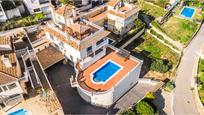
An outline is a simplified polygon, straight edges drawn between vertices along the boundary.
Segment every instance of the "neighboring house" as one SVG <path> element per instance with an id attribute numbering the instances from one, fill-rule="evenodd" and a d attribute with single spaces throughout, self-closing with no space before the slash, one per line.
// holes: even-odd
<path id="1" fill-rule="evenodd" d="M 53 18 L 53 22 L 48 23 L 46 29 L 45 27 L 45 32 L 48 39 L 53 43 L 54 47 L 58 49 L 64 54 L 66 59 L 69 60 L 75 64 L 81 60 L 83 60 L 83 66 L 86 67 L 93 63 L 99 58 L 105 55 L 105 50 L 104 45 L 108 44 L 108 40 L 106 36 L 110 33 L 109 32 L 104 30 L 104 28 L 97 25 L 86 20 L 81 18 L 71 6 L 64 6 L 60 8 L 59 8 L 55 10 L 55 9 L 52 10 Z M 95 53 L 97 52 L 102 52 L 100 53 Z"/>
<path id="2" fill-rule="evenodd" d="M 11 107 L 22 100 L 23 100 L 23 94 L 27 93 L 26 92 L 25 87 L 25 82 L 29 81 L 28 80 L 28 78 L 27 74 L 24 74 L 17 58 L 14 47 L 12 41 L 11 43 L 12 39 L 9 37 L 1 37 L 0 40 L 0 108 L 9 107 Z"/>
<path id="3" fill-rule="evenodd" d="M 11 0 L 12 1 L 7 0 L 9 1 L 0 1 L 0 22 L 4 22 L 9 19 L 11 19 L 17 17 L 21 17 L 21 12 L 19 11 L 21 11 L 25 8 L 22 7 L 22 5 L 17 7 L 13 1 Z M 18 9 L 20 8 L 21 10 Z"/>
<path id="4" fill-rule="evenodd" d="M 51 18 L 50 9 L 50 7 L 49 7 L 51 3 L 50 4 L 50 0 L 23 0 L 24 3 L 31 15 L 32 14 L 38 13 L 42 12 L 48 15 L 46 16 L 50 18 Z"/>
<path id="5" fill-rule="evenodd" d="M 3 8 L 1 4 L 0 5 L 0 22 L 5 22 L 7 19 L 6 13 L 5 13 Z"/>
<path id="6" fill-rule="evenodd" d="M 108 2 L 108 10 L 107 14 L 108 18 L 108 29 L 116 34 L 120 35 L 124 35 L 126 33 L 135 26 L 134 24 L 134 20 L 138 18 L 139 11 L 140 9 L 136 6 L 133 4 L 125 2 L 121 2 L 120 0 L 110 0 L 112 1 Z"/>
<path id="7" fill-rule="evenodd" d="M 76 76 L 71 78 L 70 81 L 73 87 L 77 87 L 78 92 L 81 97 L 86 101 L 94 105 L 109 107 L 114 103 L 123 95 L 133 86 L 137 83 L 143 62 L 143 61 L 131 56 L 129 52 L 125 50 L 121 50 L 114 47 L 108 44 L 108 36 L 110 32 L 106 31 L 104 28 L 97 25 L 83 18 L 84 15 L 70 5 L 66 5 L 59 8 L 52 8 L 53 22 L 49 22 L 45 28 L 44 28 L 46 36 L 55 48 L 62 52 L 67 60 L 71 62 L 75 69 Z"/>

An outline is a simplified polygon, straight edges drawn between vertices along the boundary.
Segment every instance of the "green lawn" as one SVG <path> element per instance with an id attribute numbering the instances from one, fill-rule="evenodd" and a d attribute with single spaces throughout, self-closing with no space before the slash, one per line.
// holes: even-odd
<path id="1" fill-rule="evenodd" d="M 150 4 L 146 2 L 143 0 L 138 0 L 141 8 L 141 10 L 145 11 L 146 13 L 155 17 L 156 18 L 164 16 L 167 11 L 163 8 L 159 6 L 152 4 Z"/>
<path id="2" fill-rule="evenodd" d="M 179 59 L 179 54 L 177 54 L 177 53 L 173 51 L 169 48 L 163 44 L 158 41 L 149 34 L 146 33 L 144 36 L 144 42 L 135 48 L 134 50 L 145 51 L 151 53 L 147 56 L 154 59 L 166 59 L 172 62 L 173 62 L 174 65 L 176 65 Z"/>
<path id="3" fill-rule="evenodd" d="M 176 41 L 180 41 L 182 44 L 186 45 L 190 40 L 192 36 L 196 31 L 198 29 L 199 25 L 194 22 L 188 20 L 182 19 L 176 17 L 172 17 L 163 25 L 162 26 L 162 27 L 165 33 L 174 40 Z"/>
<path id="4" fill-rule="evenodd" d="M 199 61 L 198 70 L 198 92 L 202 103 L 204 103 L 204 59 L 200 59 Z"/>

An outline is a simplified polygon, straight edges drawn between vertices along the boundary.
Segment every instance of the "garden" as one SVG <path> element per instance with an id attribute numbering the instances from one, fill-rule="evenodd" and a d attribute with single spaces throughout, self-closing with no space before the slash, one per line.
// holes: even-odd
<path id="1" fill-rule="evenodd" d="M 138 51 L 140 55 L 141 55 L 145 62 L 145 64 L 151 71 L 148 72 L 149 74 L 154 73 L 159 73 L 162 75 L 158 75 L 158 78 L 161 79 L 166 79 L 162 76 L 168 77 L 168 78 L 173 74 L 175 73 L 175 68 L 176 68 L 179 61 L 180 55 L 177 53 L 173 51 L 168 47 L 163 44 L 157 40 L 151 35 L 147 33 L 145 33 L 142 37 L 137 39 L 126 47 L 127 50 L 132 51 L 130 52 L 134 55 L 136 53 L 137 53 L 136 56 L 138 56 Z M 149 63 L 146 63 L 147 62 Z"/>
<path id="2" fill-rule="evenodd" d="M 193 35 L 197 30 L 199 27 L 199 25 L 191 21 L 175 17 L 171 17 L 168 21 L 161 26 L 161 27 L 166 34 L 171 38 L 176 41 L 178 41 L 185 45 L 187 45 L 190 41 Z"/>
<path id="3" fill-rule="evenodd" d="M 156 21 L 160 20 L 159 16 L 160 17 L 161 17 L 165 15 L 167 11 L 165 8 L 167 8 L 165 7 L 171 4 L 167 3 L 170 1 L 168 0 L 139 0 L 140 5 L 141 9 L 142 10 L 147 14 L 152 16 L 156 18 L 156 20 L 154 21 L 152 21 L 152 25 L 154 26 L 161 31 L 165 33 L 171 38 L 176 41 L 178 41 L 184 45 L 186 46 L 191 40 L 191 39 L 196 31 L 197 31 L 203 19 L 204 16 L 203 11 L 204 6 L 201 0 L 194 1 L 189 1 L 181 2 L 177 5 L 173 12 L 173 16 L 170 16 L 170 17 L 167 22 L 166 22 L 162 25 L 157 24 Z M 183 8 L 183 6 L 188 6 L 196 9 L 195 14 L 192 19 L 185 19 L 180 16 L 180 13 Z"/>
<path id="4" fill-rule="evenodd" d="M 12 19 L 0 24 L 0 31 L 4 31 L 20 27 L 30 26 L 36 24 L 37 24 L 43 20 L 47 18 L 46 17 L 45 14 L 41 13 L 37 13 L 39 14 L 36 14 L 28 16 L 21 18 Z"/>
<path id="5" fill-rule="evenodd" d="M 199 61 L 198 68 L 198 91 L 201 102 L 204 103 L 204 59 L 200 59 Z"/>
<path id="6" fill-rule="evenodd" d="M 139 6 L 140 6 L 142 11 L 143 11 L 147 14 L 152 16 L 156 18 L 161 17 L 165 15 L 167 11 L 162 7 L 159 6 L 155 4 L 153 4 L 149 2 L 147 2 L 143 0 L 138 0 L 139 4 Z M 151 0 L 147 0 L 149 1 Z"/>

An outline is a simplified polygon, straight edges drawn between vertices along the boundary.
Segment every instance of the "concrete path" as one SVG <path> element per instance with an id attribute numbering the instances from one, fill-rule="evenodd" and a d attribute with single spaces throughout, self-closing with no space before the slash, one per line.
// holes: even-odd
<path id="1" fill-rule="evenodd" d="M 163 86 L 164 83 L 162 82 L 155 81 L 148 79 L 140 79 L 136 85 L 131 89 L 123 96 L 117 101 L 114 107 L 114 109 L 120 110 L 116 113 L 120 113 L 126 110 L 128 110 L 128 108 L 133 106 L 136 103 L 143 99 L 148 92 L 154 92 Z"/>
<path id="2" fill-rule="evenodd" d="M 193 40 L 191 42 L 184 51 L 183 56 L 181 60 L 180 64 L 178 68 L 176 77 L 175 81 L 176 87 L 174 91 L 174 107 L 173 105 L 174 114 L 198 114 L 198 110 L 197 110 L 195 102 L 193 96 L 193 92 L 192 94 L 191 88 L 194 87 L 194 76 L 196 75 L 196 71 L 195 71 L 197 66 L 196 62 L 199 57 L 199 52 L 201 48 L 204 43 L 204 25 L 203 23 L 200 30 Z"/>
<path id="3" fill-rule="evenodd" d="M 173 108 L 172 110 L 173 104 L 173 97 L 172 93 L 167 92 L 163 90 L 160 90 L 155 93 L 156 97 L 156 98 L 157 99 L 153 100 L 154 106 L 155 104 L 159 111 L 159 114 L 163 114 L 161 115 L 165 114 L 169 115 L 173 115 Z"/>

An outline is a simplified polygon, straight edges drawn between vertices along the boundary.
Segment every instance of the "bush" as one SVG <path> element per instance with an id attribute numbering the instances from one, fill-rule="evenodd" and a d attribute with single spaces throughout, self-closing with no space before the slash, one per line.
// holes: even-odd
<path id="1" fill-rule="evenodd" d="M 160 60 L 156 59 L 156 61 L 155 59 L 151 65 L 150 69 L 154 71 L 160 72 L 161 73 L 165 73 L 171 69 L 172 65 L 172 63 L 171 63 L 167 60 Z"/>
<path id="2" fill-rule="evenodd" d="M 147 99 L 154 100 L 156 98 L 153 92 L 148 92 L 145 97 Z"/>
<path id="3" fill-rule="evenodd" d="M 148 103 L 144 101 L 140 101 L 140 102 L 136 104 L 135 108 L 134 108 L 137 114 L 139 114 L 144 115 L 149 114 L 153 115 L 154 114 L 154 110 L 152 106 Z"/>
<path id="4" fill-rule="evenodd" d="M 170 81 L 166 83 L 165 86 L 164 90 L 169 91 L 169 92 L 173 90 L 175 87 L 175 85 L 173 81 Z"/>
<path id="5" fill-rule="evenodd" d="M 12 29 L 19 27 L 30 26 L 38 23 L 38 21 L 46 18 L 44 14 L 42 13 L 37 13 L 39 14 L 32 15 L 18 19 L 14 19 L 6 21 L 6 22 L 1 24 L 0 29 L 0 31 L 4 31 Z"/>
<path id="6" fill-rule="evenodd" d="M 121 115 L 135 115 L 136 113 L 130 109 L 128 109 L 128 110 L 121 113 Z"/>

